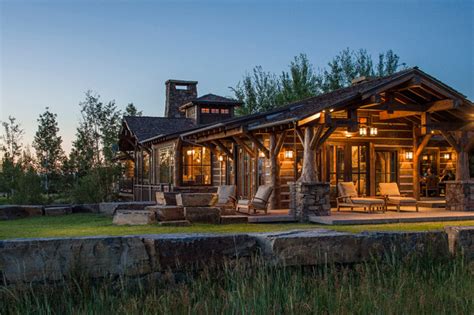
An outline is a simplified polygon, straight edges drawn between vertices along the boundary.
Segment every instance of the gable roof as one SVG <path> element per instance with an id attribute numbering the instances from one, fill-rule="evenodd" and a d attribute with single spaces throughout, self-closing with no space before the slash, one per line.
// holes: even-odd
<path id="1" fill-rule="evenodd" d="M 196 126 L 193 119 L 185 118 L 152 117 L 150 116 L 124 116 L 124 122 L 128 128 L 136 138 L 138 142 L 154 137 L 191 129 Z"/>
<path id="2" fill-rule="evenodd" d="M 181 106 L 180 105 L 180 109 L 184 109 L 197 104 L 205 104 L 222 105 L 235 106 L 242 105 L 243 103 L 239 101 L 234 99 L 228 98 L 213 94 L 209 93 L 209 94 L 204 95 L 194 99 L 187 103 Z"/>

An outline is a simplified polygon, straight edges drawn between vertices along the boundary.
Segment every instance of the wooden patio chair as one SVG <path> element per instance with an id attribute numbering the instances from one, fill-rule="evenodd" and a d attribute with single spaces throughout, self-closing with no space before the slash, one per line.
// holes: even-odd
<path id="1" fill-rule="evenodd" d="M 379 190 L 382 196 L 386 197 L 385 198 L 386 205 L 395 205 L 399 213 L 401 206 L 409 206 L 414 205 L 417 212 L 419 211 L 417 201 L 415 198 L 409 197 L 405 195 L 400 194 L 399 189 L 397 183 L 379 183 Z"/>
<path id="2" fill-rule="evenodd" d="M 221 214 L 234 214 L 235 212 L 237 199 L 236 196 L 236 186 L 234 185 L 219 185 L 217 191 L 217 201 L 215 205 L 213 206 L 218 207 L 221 209 Z"/>
<path id="3" fill-rule="evenodd" d="M 250 214 L 250 211 L 253 210 L 255 215 L 257 210 L 264 210 L 265 214 L 267 214 L 267 210 L 268 202 L 273 190 L 273 187 L 268 185 L 259 186 L 255 195 L 251 200 L 245 199 L 239 199 L 237 203 L 236 211 L 241 212 L 246 209 L 248 214 Z"/>
<path id="4" fill-rule="evenodd" d="M 349 207 L 353 212 L 353 208 L 362 207 L 370 212 L 376 209 L 380 209 L 385 213 L 385 201 L 382 199 L 363 197 L 359 197 L 357 191 L 353 182 L 338 182 L 338 190 L 340 195 L 337 199 L 337 212 L 343 207 Z"/>

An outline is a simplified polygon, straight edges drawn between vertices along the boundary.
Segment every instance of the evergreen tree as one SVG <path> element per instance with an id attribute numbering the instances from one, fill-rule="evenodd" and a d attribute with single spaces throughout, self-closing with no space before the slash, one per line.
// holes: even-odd
<path id="1" fill-rule="evenodd" d="M 138 110 L 133 103 L 130 103 L 126 106 L 124 115 L 127 116 L 142 116 L 142 111 L 138 111 Z"/>

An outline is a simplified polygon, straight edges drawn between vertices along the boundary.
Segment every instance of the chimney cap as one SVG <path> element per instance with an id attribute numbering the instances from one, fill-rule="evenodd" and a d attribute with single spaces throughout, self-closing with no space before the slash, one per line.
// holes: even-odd
<path id="1" fill-rule="evenodd" d="M 174 79 L 170 79 L 165 82 L 166 85 L 173 83 L 174 84 L 190 85 L 194 85 L 198 84 L 198 81 L 179 80 Z"/>

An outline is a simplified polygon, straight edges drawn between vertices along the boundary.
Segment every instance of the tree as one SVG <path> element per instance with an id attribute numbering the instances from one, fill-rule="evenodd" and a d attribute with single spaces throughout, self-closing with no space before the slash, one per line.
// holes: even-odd
<path id="1" fill-rule="evenodd" d="M 124 115 L 127 116 L 142 116 L 142 111 L 138 111 L 138 110 L 133 103 L 130 103 L 126 106 Z"/>
<path id="2" fill-rule="evenodd" d="M 4 132 L 1 137 L 2 142 L 1 149 L 4 153 L 4 159 L 11 159 L 14 163 L 18 157 L 20 157 L 22 150 L 22 138 L 24 134 L 24 131 L 19 123 L 16 123 L 16 118 L 9 116 L 7 122 L 2 122 L 2 127 L 3 125 Z"/>
<path id="3" fill-rule="evenodd" d="M 59 130 L 57 120 L 57 114 L 50 112 L 47 106 L 45 112 L 41 114 L 37 120 L 38 122 L 38 129 L 36 132 L 33 143 L 33 147 L 35 150 L 40 174 L 47 176 L 53 176 L 60 172 L 61 165 L 64 159 L 64 152 L 61 146 L 62 144 L 62 139 L 58 134 Z"/>
<path id="4" fill-rule="evenodd" d="M 263 71 L 262 66 L 256 66 L 253 70 L 252 74 L 246 74 L 241 82 L 239 82 L 235 88 L 230 88 L 238 100 L 244 103 L 244 105 L 237 109 L 237 115 L 246 115 L 271 110 L 277 103 L 276 99 L 279 92 L 279 83 L 277 77 L 273 74 Z"/>
<path id="5" fill-rule="evenodd" d="M 290 72 L 283 72 L 280 78 L 280 89 L 276 98 L 278 105 L 286 104 L 303 99 L 317 95 L 321 92 L 320 88 L 321 84 L 321 76 L 315 74 L 313 66 L 309 61 L 305 54 L 300 54 L 299 56 L 295 56 L 290 65 Z"/>

